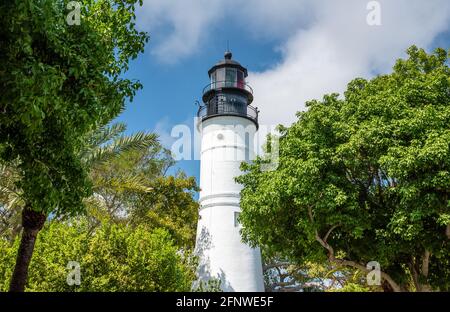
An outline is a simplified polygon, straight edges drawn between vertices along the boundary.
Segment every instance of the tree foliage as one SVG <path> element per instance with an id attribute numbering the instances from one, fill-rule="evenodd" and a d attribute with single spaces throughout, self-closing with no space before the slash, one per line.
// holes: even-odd
<path id="1" fill-rule="evenodd" d="M 161 146 L 154 134 L 137 133 L 132 135 L 124 135 L 125 126 L 120 124 L 115 124 L 98 130 L 85 141 L 89 142 L 82 157 L 88 163 L 90 175 L 93 185 L 94 194 L 86 202 L 88 209 L 88 216 L 93 227 L 98 226 L 104 221 L 127 224 L 133 226 L 145 225 L 150 228 L 164 227 L 180 245 L 189 248 L 194 246 L 198 211 L 198 204 L 193 198 L 195 193 L 198 189 L 195 178 L 186 176 L 181 170 L 173 175 L 167 175 L 168 171 L 175 163 L 169 151 Z"/>
<path id="2" fill-rule="evenodd" d="M 181 172 L 176 175 L 166 177 L 162 176 L 155 179 L 152 183 L 153 192 L 142 193 L 136 198 L 130 211 L 129 221 L 131 225 L 142 224 L 152 227 L 162 227 L 169 231 L 178 244 L 189 250 L 193 249 L 195 242 L 196 229 L 198 217 L 198 203 L 193 199 L 195 192 L 199 190 L 194 177 L 188 177 Z"/>
<path id="3" fill-rule="evenodd" d="M 81 1 L 81 25 L 70 25 L 66 23 L 67 1 L 42 0 L 38 1 L 20 1 L 6 1 L 1 4 L 0 84 L 3 90 L 0 95 L 0 130 L 1 158 L 8 160 L 19 159 L 18 167 L 23 177 L 18 183 L 30 208 L 46 213 L 64 211 L 76 211 L 82 209 L 82 198 L 89 195 L 90 190 L 86 172 L 77 155 L 84 134 L 107 123 L 123 109 L 125 99 L 132 97 L 141 84 L 120 77 L 128 67 L 128 61 L 143 51 L 147 35 L 136 30 L 133 22 L 135 1 L 109 0 L 95 1 L 91 0 Z"/>
<path id="4" fill-rule="evenodd" d="M 123 78 L 122 74 L 128 69 L 128 62 L 142 52 L 148 38 L 145 33 L 137 31 L 135 27 L 135 6 L 138 0 L 81 0 L 80 16 L 81 22 L 78 26 L 67 22 L 67 0 L 35 0 L 12 1 L 1 1 L 0 8 L 0 85 L 2 89 L 0 96 L 0 158 L 7 162 L 17 161 L 17 169 L 21 177 L 16 184 L 22 191 L 25 204 L 22 214 L 22 241 L 18 251 L 16 265 L 11 282 L 11 291 L 23 291 L 36 238 L 49 214 L 74 214 L 83 210 L 83 199 L 91 194 L 91 186 L 85 167 L 78 156 L 84 134 L 106 124 L 122 110 L 127 99 L 132 100 L 135 93 L 141 86 L 138 82 Z"/>
<path id="5" fill-rule="evenodd" d="M 51 222 L 41 231 L 30 268 L 29 279 L 26 290 L 30 291 L 189 291 L 195 272 L 194 262 L 178 253 L 178 248 L 174 243 L 167 231 L 160 229 L 149 230 L 141 226 L 134 228 L 123 225 L 104 224 L 91 235 L 88 234 L 88 225 L 84 217 L 69 222 Z M 0 237 L 0 291 L 7 291 L 15 256 L 18 246 L 18 240 L 12 245 Z M 74 269 L 68 265 L 70 261 L 77 261 L 80 266 L 80 285 L 73 284 L 69 285 L 66 280 L 74 277 L 70 275 Z"/>
<path id="6" fill-rule="evenodd" d="M 243 235 L 249 242 L 260 245 L 271 253 L 278 253 L 298 263 L 328 261 L 336 267 L 349 266 L 365 272 L 368 261 L 380 262 L 384 288 L 394 290 L 426 290 L 433 289 L 448 290 L 450 286 L 450 200 L 450 75 L 447 52 L 439 48 L 431 55 L 413 46 L 408 49 L 409 58 L 397 60 L 391 74 L 379 76 L 370 80 L 358 78 L 349 83 L 342 99 L 336 94 L 325 95 L 322 101 L 313 100 L 307 103 L 308 111 L 297 113 L 298 121 L 289 127 L 280 127 L 279 166 L 275 171 L 260 171 L 264 160 L 260 158 L 252 164 L 242 164 L 246 173 L 237 180 L 244 185 L 241 202 L 242 210 Z"/>
<path id="7" fill-rule="evenodd" d="M 167 171 L 174 163 L 170 153 L 162 147 L 154 134 L 137 133 L 125 136 L 125 124 L 113 124 L 101 128 L 86 136 L 79 157 L 87 166 L 94 194 L 85 200 L 86 211 L 82 217 L 76 218 L 68 214 L 55 215 L 40 235 L 30 267 L 30 275 L 26 290 L 35 291 L 188 291 L 194 279 L 195 260 L 191 253 L 195 238 L 198 205 L 193 198 L 193 193 L 197 188 L 195 179 L 186 177 L 181 171 L 174 176 L 167 176 Z M 24 204 L 20 199 L 22 191 L 14 187 L 15 167 L 11 164 L 0 167 L 0 209 L 3 223 L 0 228 L 0 252 L 3 256 L 0 268 L 0 279 L 5 282 L 2 286 L 5 290 L 10 279 L 18 246 L 17 236 L 20 232 L 20 212 Z M 82 280 L 80 286 L 69 286 L 66 281 L 69 271 L 67 267 L 68 261 L 77 261 L 81 264 Z"/>
<path id="8" fill-rule="evenodd" d="M 292 261 L 283 260 L 275 257 L 266 257 L 263 255 L 264 262 L 263 269 L 265 284 L 265 290 L 268 292 L 312 292 L 335 291 L 348 291 L 357 292 L 379 291 L 381 287 L 368 286 L 366 282 L 366 272 L 349 267 L 336 267 L 328 263 L 314 262 L 306 262 L 299 264 Z"/>
<path id="9" fill-rule="evenodd" d="M 168 176 L 167 171 L 175 163 L 169 152 L 163 148 L 154 134 L 137 133 L 125 136 L 126 126 L 120 123 L 100 128 L 86 136 L 79 157 L 88 167 L 88 174 L 93 183 L 93 195 L 85 199 L 84 203 L 87 208 L 82 217 L 76 218 L 68 214 L 55 215 L 39 237 L 39 242 L 30 267 L 30 277 L 26 289 L 30 291 L 140 291 L 170 291 L 189 290 L 194 278 L 193 272 L 195 259 L 191 255 L 195 237 L 198 205 L 193 198 L 193 192 L 198 189 L 194 180 L 179 172 L 174 176 Z M 25 204 L 14 196 L 21 196 L 22 190 L 14 188 L 15 168 L 11 165 L 0 167 L 0 209 L 3 223 L 0 227 L 0 251 L 4 256 L 0 271 L 0 278 L 8 284 L 13 265 L 13 253 L 17 251 L 17 235 L 20 231 L 20 212 Z M 168 248 L 170 252 L 161 254 L 170 262 L 149 261 L 157 252 L 146 245 L 147 237 L 162 234 L 166 238 L 160 245 L 161 252 Z M 68 261 L 78 261 L 82 270 L 82 285 L 72 288 L 66 282 Z M 139 248 L 149 248 L 142 253 L 142 260 L 130 259 Z M 123 250 L 112 250 L 116 244 Z M 176 249 L 176 260 L 170 253 Z M 111 245 L 101 242 L 112 239 Z M 174 278 L 180 279 L 175 283 Z"/>

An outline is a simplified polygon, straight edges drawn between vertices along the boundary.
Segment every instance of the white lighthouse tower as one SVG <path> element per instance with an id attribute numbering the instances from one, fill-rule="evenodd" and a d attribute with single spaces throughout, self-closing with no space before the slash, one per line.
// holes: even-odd
<path id="1" fill-rule="evenodd" d="M 206 281 L 212 278 L 221 279 L 221 290 L 226 291 L 264 291 L 261 257 L 259 248 L 252 248 L 242 242 L 240 234 L 240 225 L 238 221 L 240 210 L 240 191 L 242 187 L 235 182 L 234 178 L 242 174 L 239 168 L 241 162 L 250 160 L 253 156 L 254 150 L 253 140 L 258 127 L 258 110 L 250 105 L 253 100 L 253 91 L 246 83 L 247 69 L 232 59 L 232 54 L 228 51 L 223 59 L 209 70 L 210 83 L 203 91 L 203 98 L 204 105 L 200 107 L 198 113 L 199 121 L 198 125 L 202 135 L 201 142 L 200 195 L 200 207 L 197 234 L 196 250 L 200 260 L 198 272 L 200 280 Z"/>

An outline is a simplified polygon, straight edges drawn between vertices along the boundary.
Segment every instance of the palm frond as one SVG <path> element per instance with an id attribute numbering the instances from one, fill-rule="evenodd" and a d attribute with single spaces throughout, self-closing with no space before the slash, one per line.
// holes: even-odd
<path id="1" fill-rule="evenodd" d="M 153 189 L 149 184 L 146 178 L 141 176 L 137 176 L 131 173 L 129 174 L 116 177 L 107 177 L 109 178 L 101 177 L 97 177 L 94 182 L 95 186 L 94 191 L 97 191 L 103 188 L 109 189 L 119 193 L 126 191 L 145 193 L 151 192 Z"/>
<path id="2" fill-rule="evenodd" d="M 151 133 L 138 132 L 134 134 L 129 136 L 123 135 L 115 140 L 111 143 L 107 145 L 103 146 L 99 146 L 95 148 L 89 153 L 85 155 L 83 159 L 86 164 L 93 166 L 104 163 L 129 151 L 135 151 L 144 150 L 150 147 L 150 146 L 158 144 L 157 138 L 157 134 Z"/>
<path id="3" fill-rule="evenodd" d="M 93 150 L 97 147 L 107 144 L 107 142 L 115 139 L 124 132 L 126 131 L 126 125 L 123 123 L 114 123 L 114 124 L 101 127 L 92 132 L 87 135 L 85 139 L 84 145 L 80 153 L 81 157 L 83 158 Z"/>
<path id="4" fill-rule="evenodd" d="M 124 123 L 115 123 L 109 126 L 103 127 L 98 130 L 93 136 L 94 142 L 97 145 L 101 145 L 107 142 L 116 138 L 124 132 L 125 132 L 127 127 Z"/>

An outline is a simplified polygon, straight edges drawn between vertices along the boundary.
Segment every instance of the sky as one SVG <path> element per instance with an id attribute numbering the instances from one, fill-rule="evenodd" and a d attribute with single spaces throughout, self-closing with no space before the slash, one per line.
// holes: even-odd
<path id="1" fill-rule="evenodd" d="M 354 0 L 153 0 L 144 0 L 144 6 L 137 9 L 137 24 L 139 29 L 149 33 L 150 40 L 144 53 L 131 63 L 127 77 L 139 80 L 145 86 L 117 119 L 127 124 L 129 134 L 138 131 L 157 132 L 163 145 L 170 149 L 176 138 L 170 136 L 174 126 L 184 124 L 193 129 L 193 119 L 197 111 L 196 101 L 201 101 L 202 89 L 209 82 L 207 70 L 222 58 L 228 43 L 234 59 L 249 69 L 247 81 L 253 88 L 255 100 L 252 105 L 260 109 L 259 124 L 270 126 L 280 124 L 288 125 L 296 120 L 295 112 L 304 110 L 306 100 L 321 99 L 324 94 L 335 92 L 342 94 L 348 82 L 357 77 L 369 79 L 377 75 L 389 73 L 396 59 L 405 57 L 405 50 L 413 44 L 430 52 L 437 47 L 450 48 L 450 0 L 384 0 L 376 1 Z M 170 173 L 181 169 L 191 176 L 199 177 L 199 160 L 180 160 Z"/>

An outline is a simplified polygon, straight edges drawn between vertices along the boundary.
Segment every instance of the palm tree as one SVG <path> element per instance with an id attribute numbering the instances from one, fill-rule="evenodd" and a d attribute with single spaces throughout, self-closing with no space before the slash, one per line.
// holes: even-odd
<path id="1" fill-rule="evenodd" d="M 86 199 L 87 214 L 92 230 L 104 220 L 111 220 L 117 222 L 127 215 L 126 198 L 134 195 L 153 191 L 150 182 L 153 174 L 159 175 L 174 163 L 168 151 L 163 148 L 158 141 L 155 133 L 147 134 L 140 132 L 128 136 L 124 135 L 127 127 L 121 123 L 117 123 L 98 130 L 87 138 L 85 146 L 80 154 L 83 161 L 89 169 L 90 177 L 93 183 L 93 196 Z M 154 166 L 153 170 L 145 170 L 149 163 Z"/>
<path id="2" fill-rule="evenodd" d="M 161 146 L 157 139 L 157 135 L 153 133 L 138 132 L 131 135 L 125 135 L 126 125 L 122 123 L 116 123 L 109 126 L 102 127 L 86 136 L 85 143 L 80 150 L 80 159 L 89 170 L 89 174 L 93 185 L 93 195 L 85 200 L 86 206 L 91 217 L 101 219 L 102 214 L 111 215 L 115 212 L 107 209 L 110 198 L 107 194 L 121 193 L 125 191 L 142 192 L 152 191 L 143 175 L 129 171 L 121 175 L 107 177 L 104 173 L 114 167 L 114 163 L 127 155 L 138 154 L 143 154 L 149 149 L 161 150 Z M 20 173 L 17 169 L 17 160 L 8 164 L 0 163 L 0 236 L 13 240 L 19 234 L 21 227 L 21 212 L 24 206 L 21 196 L 22 190 L 16 185 L 20 178 Z M 54 219 L 62 219 L 66 216 L 50 216 Z"/>

